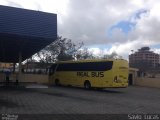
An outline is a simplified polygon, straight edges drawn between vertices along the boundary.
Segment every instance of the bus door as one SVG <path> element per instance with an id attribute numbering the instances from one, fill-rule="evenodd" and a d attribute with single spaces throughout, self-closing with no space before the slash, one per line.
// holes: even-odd
<path id="1" fill-rule="evenodd" d="M 54 69 L 52 66 L 49 70 L 49 82 L 50 84 L 54 84 L 54 72 L 55 74 Z"/>
<path id="2" fill-rule="evenodd" d="M 70 76 L 71 78 L 70 74 L 71 72 L 69 70 L 70 65 L 69 67 L 68 64 L 65 64 L 61 63 L 59 64 L 58 65 L 55 73 L 55 77 L 54 78 L 56 82 L 56 79 L 59 83 L 60 84 L 64 85 L 68 85 L 70 81 L 69 80 Z"/>

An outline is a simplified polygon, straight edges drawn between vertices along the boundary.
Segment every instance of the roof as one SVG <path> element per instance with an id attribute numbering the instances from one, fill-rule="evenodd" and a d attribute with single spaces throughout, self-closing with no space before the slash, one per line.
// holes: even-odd
<path id="1" fill-rule="evenodd" d="M 140 71 L 138 70 L 140 69 L 136 68 L 129 67 L 129 71 L 136 71 L 134 72 Z"/>
<path id="2" fill-rule="evenodd" d="M 25 69 L 38 68 L 45 68 L 45 69 L 50 67 L 50 66 L 54 64 L 52 63 L 48 63 L 34 62 L 28 62 L 24 64 L 23 67 Z"/>
<path id="3" fill-rule="evenodd" d="M 20 51 L 22 55 L 22 60 L 24 60 L 30 57 L 37 52 L 49 44 L 56 40 L 57 36 L 57 15 L 55 14 L 48 13 L 37 11 L 29 10 L 18 8 L 3 6 L 0 5 L 0 32 L 0 61 L 3 62 L 18 62 L 19 55 Z"/>

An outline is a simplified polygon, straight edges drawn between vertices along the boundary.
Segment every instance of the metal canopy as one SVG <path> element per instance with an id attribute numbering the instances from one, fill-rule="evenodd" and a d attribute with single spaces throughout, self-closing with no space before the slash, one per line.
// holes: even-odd
<path id="1" fill-rule="evenodd" d="M 22 55 L 22 60 L 24 60 L 28 58 L 49 44 L 56 40 L 57 36 L 57 15 L 55 14 L 48 13 L 37 11 L 23 9 L 5 6 L 0 6 L 0 61 L 3 62 L 18 62 L 19 54 L 20 52 Z"/>

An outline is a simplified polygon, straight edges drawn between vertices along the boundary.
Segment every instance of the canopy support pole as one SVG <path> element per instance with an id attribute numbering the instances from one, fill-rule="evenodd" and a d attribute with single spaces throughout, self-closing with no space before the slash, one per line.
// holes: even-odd
<path id="1" fill-rule="evenodd" d="M 18 77 L 18 81 L 15 82 L 17 82 L 21 81 L 22 69 L 22 54 L 20 50 L 19 55 L 19 66 Z"/>

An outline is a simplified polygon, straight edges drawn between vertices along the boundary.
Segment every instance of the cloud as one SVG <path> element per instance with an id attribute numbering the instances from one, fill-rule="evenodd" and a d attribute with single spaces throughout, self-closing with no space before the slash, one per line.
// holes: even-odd
<path id="1" fill-rule="evenodd" d="M 108 31 L 108 35 L 112 40 L 120 42 L 126 41 L 130 36 L 128 36 L 128 32 L 129 33 L 134 30 L 135 27 L 137 23 L 142 17 L 142 16 L 146 15 L 149 11 L 145 9 L 141 9 L 137 11 L 130 16 L 127 20 L 123 20 L 112 26 Z"/>
<path id="2" fill-rule="evenodd" d="M 122 21 L 117 24 L 111 27 L 111 31 L 112 31 L 117 28 L 121 29 L 122 32 L 128 34 L 126 33 L 130 32 L 135 25 L 136 24 L 129 21 Z"/>
<path id="3" fill-rule="evenodd" d="M 158 0 L 153 1 L 149 0 L 144 0 L 124 1 L 118 1 L 118 5 L 116 0 L 111 1 L 103 0 L 98 1 L 92 0 L 93 1 L 87 0 L 83 1 L 75 0 L 69 3 L 69 10 L 68 17 L 65 21 L 63 27 L 67 28 L 66 32 L 69 38 L 73 39 L 74 41 L 78 41 L 82 40 L 88 45 L 95 45 L 93 47 L 97 54 L 103 53 L 102 51 L 110 53 L 113 51 L 115 51 L 122 56 L 127 59 L 129 54 L 132 49 L 136 50 L 144 46 L 148 46 L 150 47 L 156 44 L 160 44 L 159 40 L 160 36 L 157 32 L 160 28 L 160 20 L 159 22 L 160 14 L 156 11 L 159 11 L 160 5 Z M 104 49 L 98 48 L 100 47 L 95 47 L 96 44 L 111 44 L 112 46 L 108 51 L 108 48 Z M 112 38 L 107 35 L 107 30 L 112 28 Z"/>
<path id="4" fill-rule="evenodd" d="M 91 50 L 93 54 L 94 52 L 94 55 L 98 54 L 99 56 L 103 56 L 105 54 L 110 54 L 114 52 L 116 52 L 118 55 L 123 57 L 123 58 L 128 60 L 128 55 L 131 54 L 131 50 L 136 51 L 138 51 L 136 50 L 144 46 L 148 46 L 150 43 L 146 41 L 147 42 L 145 42 L 141 40 L 136 40 L 134 41 L 128 41 L 122 44 L 120 43 L 116 43 L 112 44 L 111 48 L 107 49 L 109 48 L 104 48 L 102 49 L 98 47 L 94 47 L 90 48 L 90 52 Z M 152 48 L 153 51 L 157 53 L 158 51 L 159 53 L 160 49 L 154 48 Z"/>
<path id="5" fill-rule="evenodd" d="M 116 41 L 112 41 L 107 35 L 107 31 L 111 26 L 129 16 L 135 10 L 139 9 L 140 8 L 135 8 L 135 5 L 130 3 L 128 0 L 119 1 L 118 3 L 118 5 L 116 0 L 111 1 L 107 0 L 98 0 L 100 1 L 94 0 L 70 0 L 70 3 L 68 7 L 68 15 L 64 20 L 64 21 L 63 25 L 60 26 L 60 30 L 59 33 L 64 35 L 69 38 L 73 39 L 74 41 L 78 41 L 83 40 L 85 44 L 106 44 L 111 43 Z M 129 9 L 132 8 L 133 6 L 133 9 Z M 124 3 L 125 1 L 125 5 Z"/>

